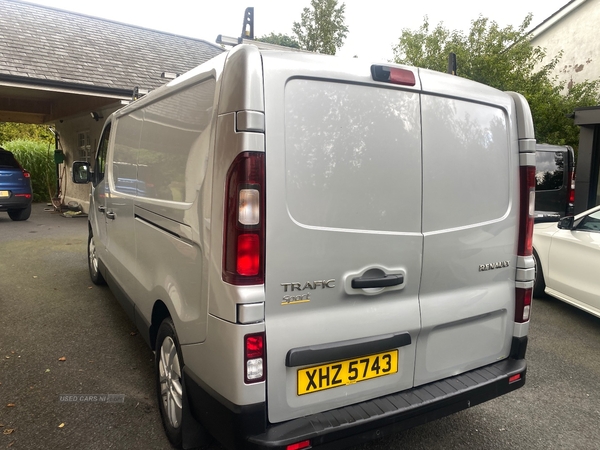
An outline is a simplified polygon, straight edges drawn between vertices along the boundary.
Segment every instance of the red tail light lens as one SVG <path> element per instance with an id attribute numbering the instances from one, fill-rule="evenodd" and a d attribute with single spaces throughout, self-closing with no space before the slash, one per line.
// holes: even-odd
<path id="1" fill-rule="evenodd" d="M 23 174 L 25 178 L 30 178 L 30 173 L 28 171 L 24 170 L 23 169 Z"/>
<path id="2" fill-rule="evenodd" d="M 311 440 L 307 440 L 292 444 L 291 444 L 286 447 L 286 450 L 303 450 L 311 448 L 310 441 Z"/>
<path id="3" fill-rule="evenodd" d="M 521 380 L 521 374 L 517 374 L 512 376 L 511 376 L 508 381 L 509 381 L 509 384 L 511 384 L 513 383 Z"/>
<path id="4" fill-rule="evenodd" d="M 228 172 L 226 181 L 223 262 L 222 273 L 223 280 L 234 285 L 264 284 L 265 211 L 265 181 L 264 152 L 245 152 L 238 155 L 232 164 Z"/>
<path id="5" fill-rule="evenodd" d="M 254 383 L 264 381 L 265 377 L 266 362 L 265 359 L 265 333 L 258 333 L 245 336 L 245 383 Z"/>
<path id="6" fill-rule="evenodd" d="M 246 352 L 246 358 L 249 359 L 261 357 L 264 355 L 264 336 L 261 332 L 260 334 L 246 336 L 245 350 Z"/>
<path id="7" fill-rule="evenodd" d="M 260 242 L 259 237 L 255 234 L 243 234 L 238 236 L 237 251 L 237 258 L 236 256 L 237 265 L 236 269 L 238 274 L 244 276 L 254 276 L 258 275 L 260 267 Z"/>
<path id="8" fill-rule="evenodd" d="M 532 256 L 532 248 L 534 217 L 535 189 L 535 166 L 520 166 L 520 182 L 521 186 L 520 193 L 520 212 L 519 229 L 518 256 Z"/>

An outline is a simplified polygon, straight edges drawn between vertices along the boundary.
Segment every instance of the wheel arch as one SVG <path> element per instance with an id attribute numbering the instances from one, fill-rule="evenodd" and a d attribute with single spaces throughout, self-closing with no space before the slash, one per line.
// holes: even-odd
<path id="1" fill-rule="evenodd" d="M 149 343 L 152 350 L 156 350 L 156 340 L 158 333 L 159 328 L 162 322 L 167 318 L 171 318 L 171 315 L 169 309 L 163 301 L 159 299 L 154 304 L 152 312 L 151 320 L 151 324 L 149 330 Z"/>

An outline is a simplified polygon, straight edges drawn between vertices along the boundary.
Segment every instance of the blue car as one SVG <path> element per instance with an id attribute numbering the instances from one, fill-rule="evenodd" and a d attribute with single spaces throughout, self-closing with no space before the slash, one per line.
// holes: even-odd
<path id="1" fill-rule="evenodd" d="M 15 158 L 12 152 L 6 150 L 0 147 L 0 211 L 6 211 L 12 220 L 17 221 L 27 220 L 30 216 L 31 212 L 32 193 L 30 173 L 21 166 Z"/>

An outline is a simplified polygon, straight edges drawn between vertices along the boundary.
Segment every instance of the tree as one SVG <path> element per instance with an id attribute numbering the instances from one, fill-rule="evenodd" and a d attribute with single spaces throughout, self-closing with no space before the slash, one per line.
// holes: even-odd
<path id="1" fill-rule="evenodd" d="M 292 30 L 296 36 L 301 48 L 305 50 L 327 54 L 334 55 L 338 49 L 342 47 L 348 32 L 348 28 L 344 22 L 344 17 L 345 5 L 343 2 L 339 7 L 337 0 L 311 0 L 311 7 L 304 8 L 301 17 L 300 22 L 294 22 Z"/>
<path id="2" fill-rule="evenodd" d="M 276 34 L 272 32 L 268 35 L 261 36 L 262 37 L 255 39 L 262 42 L 274 44 L 293 48 L 300 49 L 300 45 L 294 37 L 279 33 L 280 34 Z"/>
<path id="3" fill-rule="evenodd" d="M 54 142 L 54 136 L 49 130 L 47 126 L 6 122 L 0 122 L 0 145 L 10 141 L 21 139 L 44 142 Z"/>
<path id="4" fill-rule="evenodd" d="M 504 91 L 515 91 L 524 95 L 529 103 L 534 121 L 537 141 L 553 144 L 577 146 L 579 130 L 567 116 L 572 114 L 574 108 L 597 105 L 600 101 L 598 82 L 575 83 L 567 87 L 551 75 L 562 55 L 556 55 L 549 62 L 543 63 L 547 53 L 543 48 L 530 46 L 530 37 L 526 31 L 533 17 L 529 13 L 518 28 L 510 26 L 500 28 L 497 23 L 481 16 L 472 21 L 468 34 L 458 31 L 450 31 L 441 23 L 431 30 L 427 16 L 418 31 L 403 29 L 397 46 L 393 48 L 395 62 L 446 72 L 448 55 L 451 51 L 457 55 L 458 67 L 457 72 L 460 76 L 480 82 Z"/>

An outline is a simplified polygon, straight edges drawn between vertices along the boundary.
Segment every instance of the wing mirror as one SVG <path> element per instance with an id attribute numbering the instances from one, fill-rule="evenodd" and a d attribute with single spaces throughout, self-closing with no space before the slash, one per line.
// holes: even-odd
<path id="1" fill-rule="evenodd" d="M 559 229 L 565 229 L 569 230 L 573 229 L 574 221 L 574 216 L 567 216 L 560 219 L 557 225 Z"/>
<path id="2" fill-rule="evenodd" d="M 77 161 L 73 163 L 72 172 L 72 178 L 74 183 L 79 184 L 85 184 L 91 181 L 91 167 L 89 163 L 84 161 Z"/>

